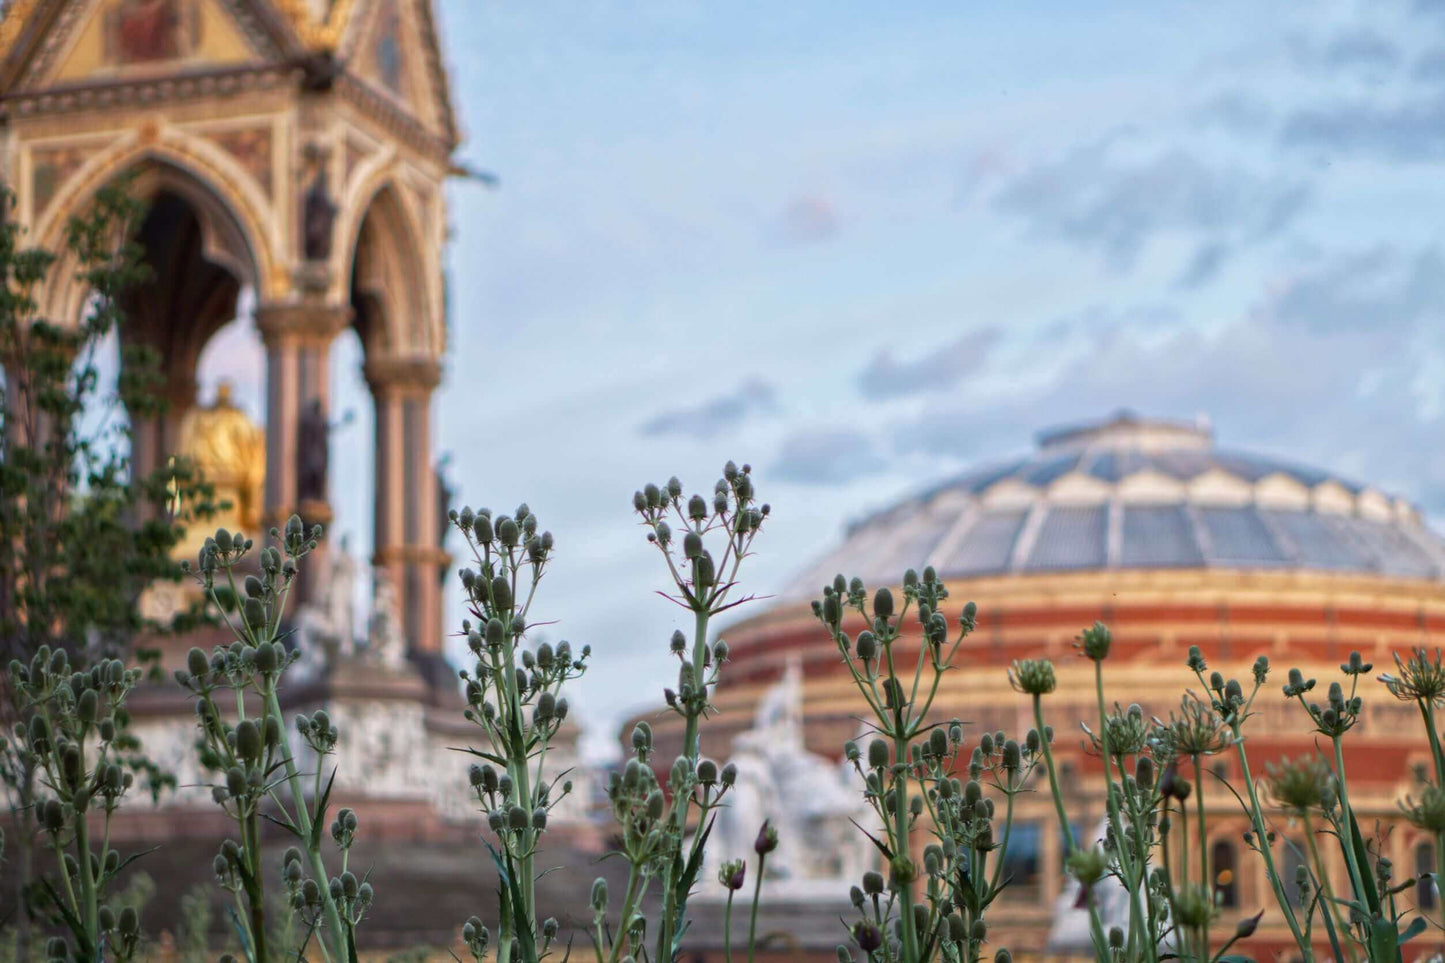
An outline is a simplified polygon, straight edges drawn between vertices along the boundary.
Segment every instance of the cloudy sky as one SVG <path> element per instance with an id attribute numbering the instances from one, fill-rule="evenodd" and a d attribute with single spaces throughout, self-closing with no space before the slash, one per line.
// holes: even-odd
<path id="1" fill-rule="evenodd" d="M 775 592 L 861 513 L 967 465 L 1027 450 L 1037 429 L 1129 407 L 1145 414 L 1210 418 L 1222 443 L 1318 464 L 1405 494 L 1445 518 L 1445 177 L 1445 2 L 1274 4 L 1215 2 L 945 4 L 495 2 L 441 0 L 440 15 L 469 164 L 498 173 L 500 190 L 458 182 L 452 189 L 451 364 L 437 407 L 439 438 L 462 501 L 506 511 L 525 498 L 556 535 L 560 553 L 541 604 L 555 636 L 592 644 L 598 659 L 577 700 L 590 718 L 611 723 L 622 709 L 658 700 L 675 611 L 654 594 L 664 576 L 630 513 L 633 489 L 672 474 L 707 491 L 725 459 L 749 460 L 774 514 L 746 582 L 758 593 Z M 365 473 L 369 419 L 360 408 L 334 459 L 353 478 Z M 365 485 L 343 492 L 341 526 L 368 542 Z M 353 343 L 335 357 L 343 405 L 362 405 Z"/>

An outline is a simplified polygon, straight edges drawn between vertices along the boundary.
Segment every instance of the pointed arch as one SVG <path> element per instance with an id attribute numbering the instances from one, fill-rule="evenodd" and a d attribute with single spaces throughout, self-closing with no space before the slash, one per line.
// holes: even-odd
<path id="1" fill-rule="evenodd" d="M 401 189 L 388 179 L 377 186 L 365 204 L 355 206 L 354 224 L 348 226 L 349 245 L 342 249 L 351 251 L 350 278 L 352 302 L 357 311 L 357 325 L 370 358 L 384 355 L 438 357 L 444 348 L 439 313 L 431 293 L 431 265 L 427 264 L 420 226 Z"/>
<path id="2" fill-rule="evenodd" d="M 166 193 L 181 198 L 198 216 L 202 257 L 233 275 L 240 286 L 253 285 L 261 298 L 270 294 L 276 272 L 274 252 L 264 229 L 264 200 L 246 195 L 245 178 L 223 168 L 226 162 L 204 156 L 206 152 L 185 144 L 167 141 L 144 144 L 135 142 L 119 145 L 90 158 L 78 174 L 67 181 L 31 231 L 48 250 L 63 250 L 64 231 L 71 217 L 83 211 L 100 189 L 124 176 L 134 176 L 132 190 L 148 202 Z M 76 319 L 88 293 L 75 277 L 73 267 L 62 261 L 55 272 L 42 300 L 48 317 L 61 324 Z"/>

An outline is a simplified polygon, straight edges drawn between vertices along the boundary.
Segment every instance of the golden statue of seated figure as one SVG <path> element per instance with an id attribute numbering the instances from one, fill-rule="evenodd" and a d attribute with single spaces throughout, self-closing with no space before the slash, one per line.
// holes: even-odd
<path id="1" fill-rule="evenodd" d="M 194 558 L 207 537 L 220 527 L 245 533 L 259 539 L 262 515 L 266 452 L 264 430 L 233 403 L 231 385 L 224 381 L 218 385 L 214 402 L 210 406 L 194 406 L 181 422 L 178 454 L 191 461 L 204 479 L 214 487 L 214 503 L 222 507 L 212 518 L 189 531 L 175 549 L 177 558 Z"/>

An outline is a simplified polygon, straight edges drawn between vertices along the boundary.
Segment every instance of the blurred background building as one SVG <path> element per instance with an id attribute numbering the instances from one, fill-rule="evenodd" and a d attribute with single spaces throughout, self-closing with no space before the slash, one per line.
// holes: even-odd
<path id="1" fill-rule="evenodd" d="M 859 737 L 861 701 L 851 678 L 809 605 L 837 573 L 900 589 L 904 570 L 932 565 L 950 587 L 949 618 L 969 599 L 978 603 L 978 627 L 961 649 L 938 694 L 936 717 L 964 719 L 969 742 L 998 729 L 1020 739 L 1033 724 L 1029 700 L 1011 689 L 1005 671 L 1014 659 L 1047 656 L 1058 666 L 1059 689 L 1044 701 L 1076 836 L 1099 839 L 1103 821 L 1102 766 L 1086 748 L 1077 723 L 1097 719 L 1092 665 L 1072 648 L 1079 631 L 1100 619 L 1113 629 L 1114 645 L 1105 667 L 1106 697 L 1166 720 L 1185 688 L 1199 688 L 1184 662 L 1190 646 L 1199 646 L 1212 668 L 1246 681 L 1256 656 L 1267 655 L 1275 668 L 1246 730 L 1252 770 L 1259 778 L 1268 762 L 1317 751 L 1302 709 L 1279 694 L 1287 668 L 1298 667 L 1324 689 L 1353 649 L 1377 667 L 1364 689 L 1366 716 L 1345 746 L 1351 794 L 1365 832 L 1394 863 L 1397 881 L 1435 866 L 1432 839 L 1399 818 L 1399 803 L 1421 786 L 1415 773 L 1432 758 L 1414 704 L 1396 702 L 1372 676 L 1393 667 L 1392 652 L 1405 652 L 1445 632 L 1445 545 L 1410 504 L 1377 488 L 1262 455 L 1217 448 L 1207 424 L 1154 420 L 1123 413 L 1098 422 L 1042 432 L 1032 456 L 979 468 L 886 508 L 850 527 L 841 545 L 811 568 L 769 609 L 725 630 L 731 661 L 714 700 L 719 711 L 704 728 L 704 753 L 755 761 L 761 734 L 780 762 L 773 768 L 744 765 L 740 781 L 759 802 L 731 835 L 722 827 L 718 857 L 745 855 L 764 815 L 808 845 L 828 840 L 831 864 L 779 859 L 765 924 L 824 961 L 840 938 L 850 868 L 874 855 L 862 834 L 827 831 L 858 813 L 827 808 L 832 785 L 849 780 L 841 759 L 844 742 Z M 1005 872 L 1014 878 L 991 917 L 990 939 L 1025 958 L 1089 952 L 1087 928 L 1066 888 L 1061 837 L 1046 783 L 1020 799 Z M 1212 871 L 1223 913 L 1220 932 L 1231 932 L 1238 917 L 1273 905 L 1261 859 L 1241 842 L 1249 823 L 1223 781 L 1239 786 L 1236 757 L 1214 756 L 1201 783 L 1208 809 Z M 1271 909 L 1245 951 L 1264 960 L 1293 946 L 1282 918 Z M 662 760 L 674 758 L 682 736 L 675 716 L 649 716 Z M 698 937 L 718 953 L 722 917 L 710 911 Z M 1409 891 L 1402 898 L 1435 907 L 1434 891 Z M 1343 860 L 1335 856 L 1336 892 L 1345 884 Z M 1278 829 L 1296 834 L 1301 828 L 1277 813 Z M 1284 855 L 1283 871 L 1292 881 L 1294 864 Z"/>

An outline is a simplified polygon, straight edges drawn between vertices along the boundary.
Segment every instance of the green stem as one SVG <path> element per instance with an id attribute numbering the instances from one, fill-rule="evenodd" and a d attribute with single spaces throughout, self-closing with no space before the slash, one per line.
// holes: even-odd
<path id="1" fill-rule="evenodd" d="M 891 641 L 884 646 L 888 674 L 887 678 L 892 682 L 893 716 L 892 732 L 895 764 L 898 774 L 893 785 L 894 857 L 910 861 L 908 797 L 908 735 L 903 713 L 901 686 L 898 686 Z M 918 937 L 913 909 L 913 883 L 911 879 L 899 887 L 898 896 L 902 929 L 904 960 L 918 960 Z"/>
<path id="2" fill-rule="evenodd" d="M 1099 738 L 1105 773 L 1106 808 L 1116 844 L 1116 853 L 1124 876 L 1129 897 L 1129 940 L 1131 947 L 1137 945 L 1141 923 L 1139 911 L 1138 889 L 1142 875 L 1135 867 L 1132 853 L 1125 836 L 1117 797 L 1113 790 L 1113 762 L 1108 740 L 1108 721 L 1104 696 L 1102 674 L 1102 660 L 1094 660 L 1094 671 L 1097 707 L 1100 730 Z M 1123 789 L 1123 774 L 1121 765 L 1119 785 L 1121 794 Z"/>
<path id="3" fill-rule="evenodd" d="M 1033 703 L 1035 726 L 1043 752 L 1046 772 L 1048 776 L 1052 796 L 1066 846 L 1067 851 L 1066 855 L 1073 852 L 1076 846 L 1071 827 L 1066 815 L 1058 782 L 1045 723 L 1044 725 L 1040 694 L 1033 694 Z"/>
<path id="4" fill-rule="evenodd" d="M 724 917 L 724 950 L 726 963 L 732 963 L 731 948 L 731 915 L 735 891 L 729 885 Z"/>
<path id="5" fill-rule="evenodd" d="M 1445 790 L 1445 754 L 1442 750 L 1434 715 L 1433 706 L 1429 699 L 1418 700 L 1426 730 L 1429 735 L 1436 774 L 1436 786 Z M 1435 843 L 1436 877 L 1435 881 L 1436 907 L 1439 918 L 1439 925 L 1445 929 L 1445 831 L 1436 835 Z"/>
<path id="6" fill-rule="evenodd" d="M 1341 827 L 1345 833 L 1350 833 L 1353 822 L 1353 812 L 1349 801 L 1340 735 L 1332 736 L 1336 766 L 1336 777 L 1341 808 Z M 1350 874 L 1354 899 L 1364 900 L 1365 891 L 1361 868 L 1358 864 L 1352 839 L 1346 839 L 1342 837 L 1343 845 Z"/>
<path id="7" fill-rule="evenodd" d="M 1337 933 L 1348 934 L 1344 921 L 1339 914 L 1339 907 L 1335 900 L 1327 868 L 1319 852 L 1309 812 L 1305 811 L 1301 814 L 1308 848 L 1324 896 L 1325 912 L 1329 914 Z M 1349 957 L 1353 959 L 1352 952 Z"/>
<path id="8" fill-rule="evenodd" d="M 1258 847 L 1266 863 L 1267 875 L 1277 902 L 1280 907 L 1305 963 L 1313 963 L 1314 958 L 1312 948 L 1302 933 L 1276 867 L 1268 837 L 1268 831 L 1265 825 L 1256 786 L 1249 768 L 1241 732 L 1235 726 L 1233 733 L 1237 752 L 1250 803 L 1250 816 Z"/>
<path id="9" fill-rule="evenodd" d="M 682 925 L 685 914 L 685 895 L 680 905 L 677 893 L 679 878 L 671 868 L 665 878 L 663 917 L 659 928 L 657 954 L 658 963 L 666 963 L 672 959 L 671 945 L 675 929 Z M 709 629 L 710 611 L 705 601 L 699 597 L 697 603 L 692 654 L 693 684 L 701 691 L 705 691 L 705 666 L 707 659 L 707 640 Z M 695 769 L 700 757 L 700 742 L 699 723 L 701 711 L 694 713 L 689 706 L 686 710 L 683 752 Z M 684 800 L 681 815 L 683 828 L 687 825 L 690 800 Z M 673 865 L 680 870 L 681 860 Z"/>
<path id="10" fill-rule="evenodd" d="M 305 842 L 311 868 L 321 890 L 327 927 L 339 959 L 345 959 L 344 932 L 338 910 L 327 886 L 328 875 L 318 847 L 312 845 L 312 819 L 288 740 L 282 739 L 278 746 L 286 773 L 296 815 L 297 826 Z M 285 732 L 285 725 L 274 684 L 265 684 L 263 694 L 267 713 L 274 717 Z"/>
<path id="11" fill-rule="evenodd" d="M 1214 889 L 1209 862 L 1204 785 L 1201 756 L 1195 756 L 1196 785 L 1197 829 L 1200 851 L 1199 855 L 1201 882 L 1204 894 L 1213 902 Z M 1207 958 L 1209 951 L 1209 920 L 1207 916 L 1201 927 L 1202 944 L 1200 948 L 1201 959 Z"/>
<path id="12" fill-rule="evenodd" d="M 91 854 L 87 822 L 84 810 L 77 805 L 75 818 L 76 852 L 80 872 L 82 911 L 82 920 L 85 929 L 84 936 L 92 950 L 99 945 L 98 902 L 96 892 L 96 886 L 91 859 Z"/>
<path id="13" fill-rule="evenodd" d="M 755 880 L 753 898 L 750 913 L 748 947 L 748 963 L 753 963 L 756 946 L 756 928 L 760 891 L 763 880 L 766 854 L 759 854 L 758 870 Z"/>

